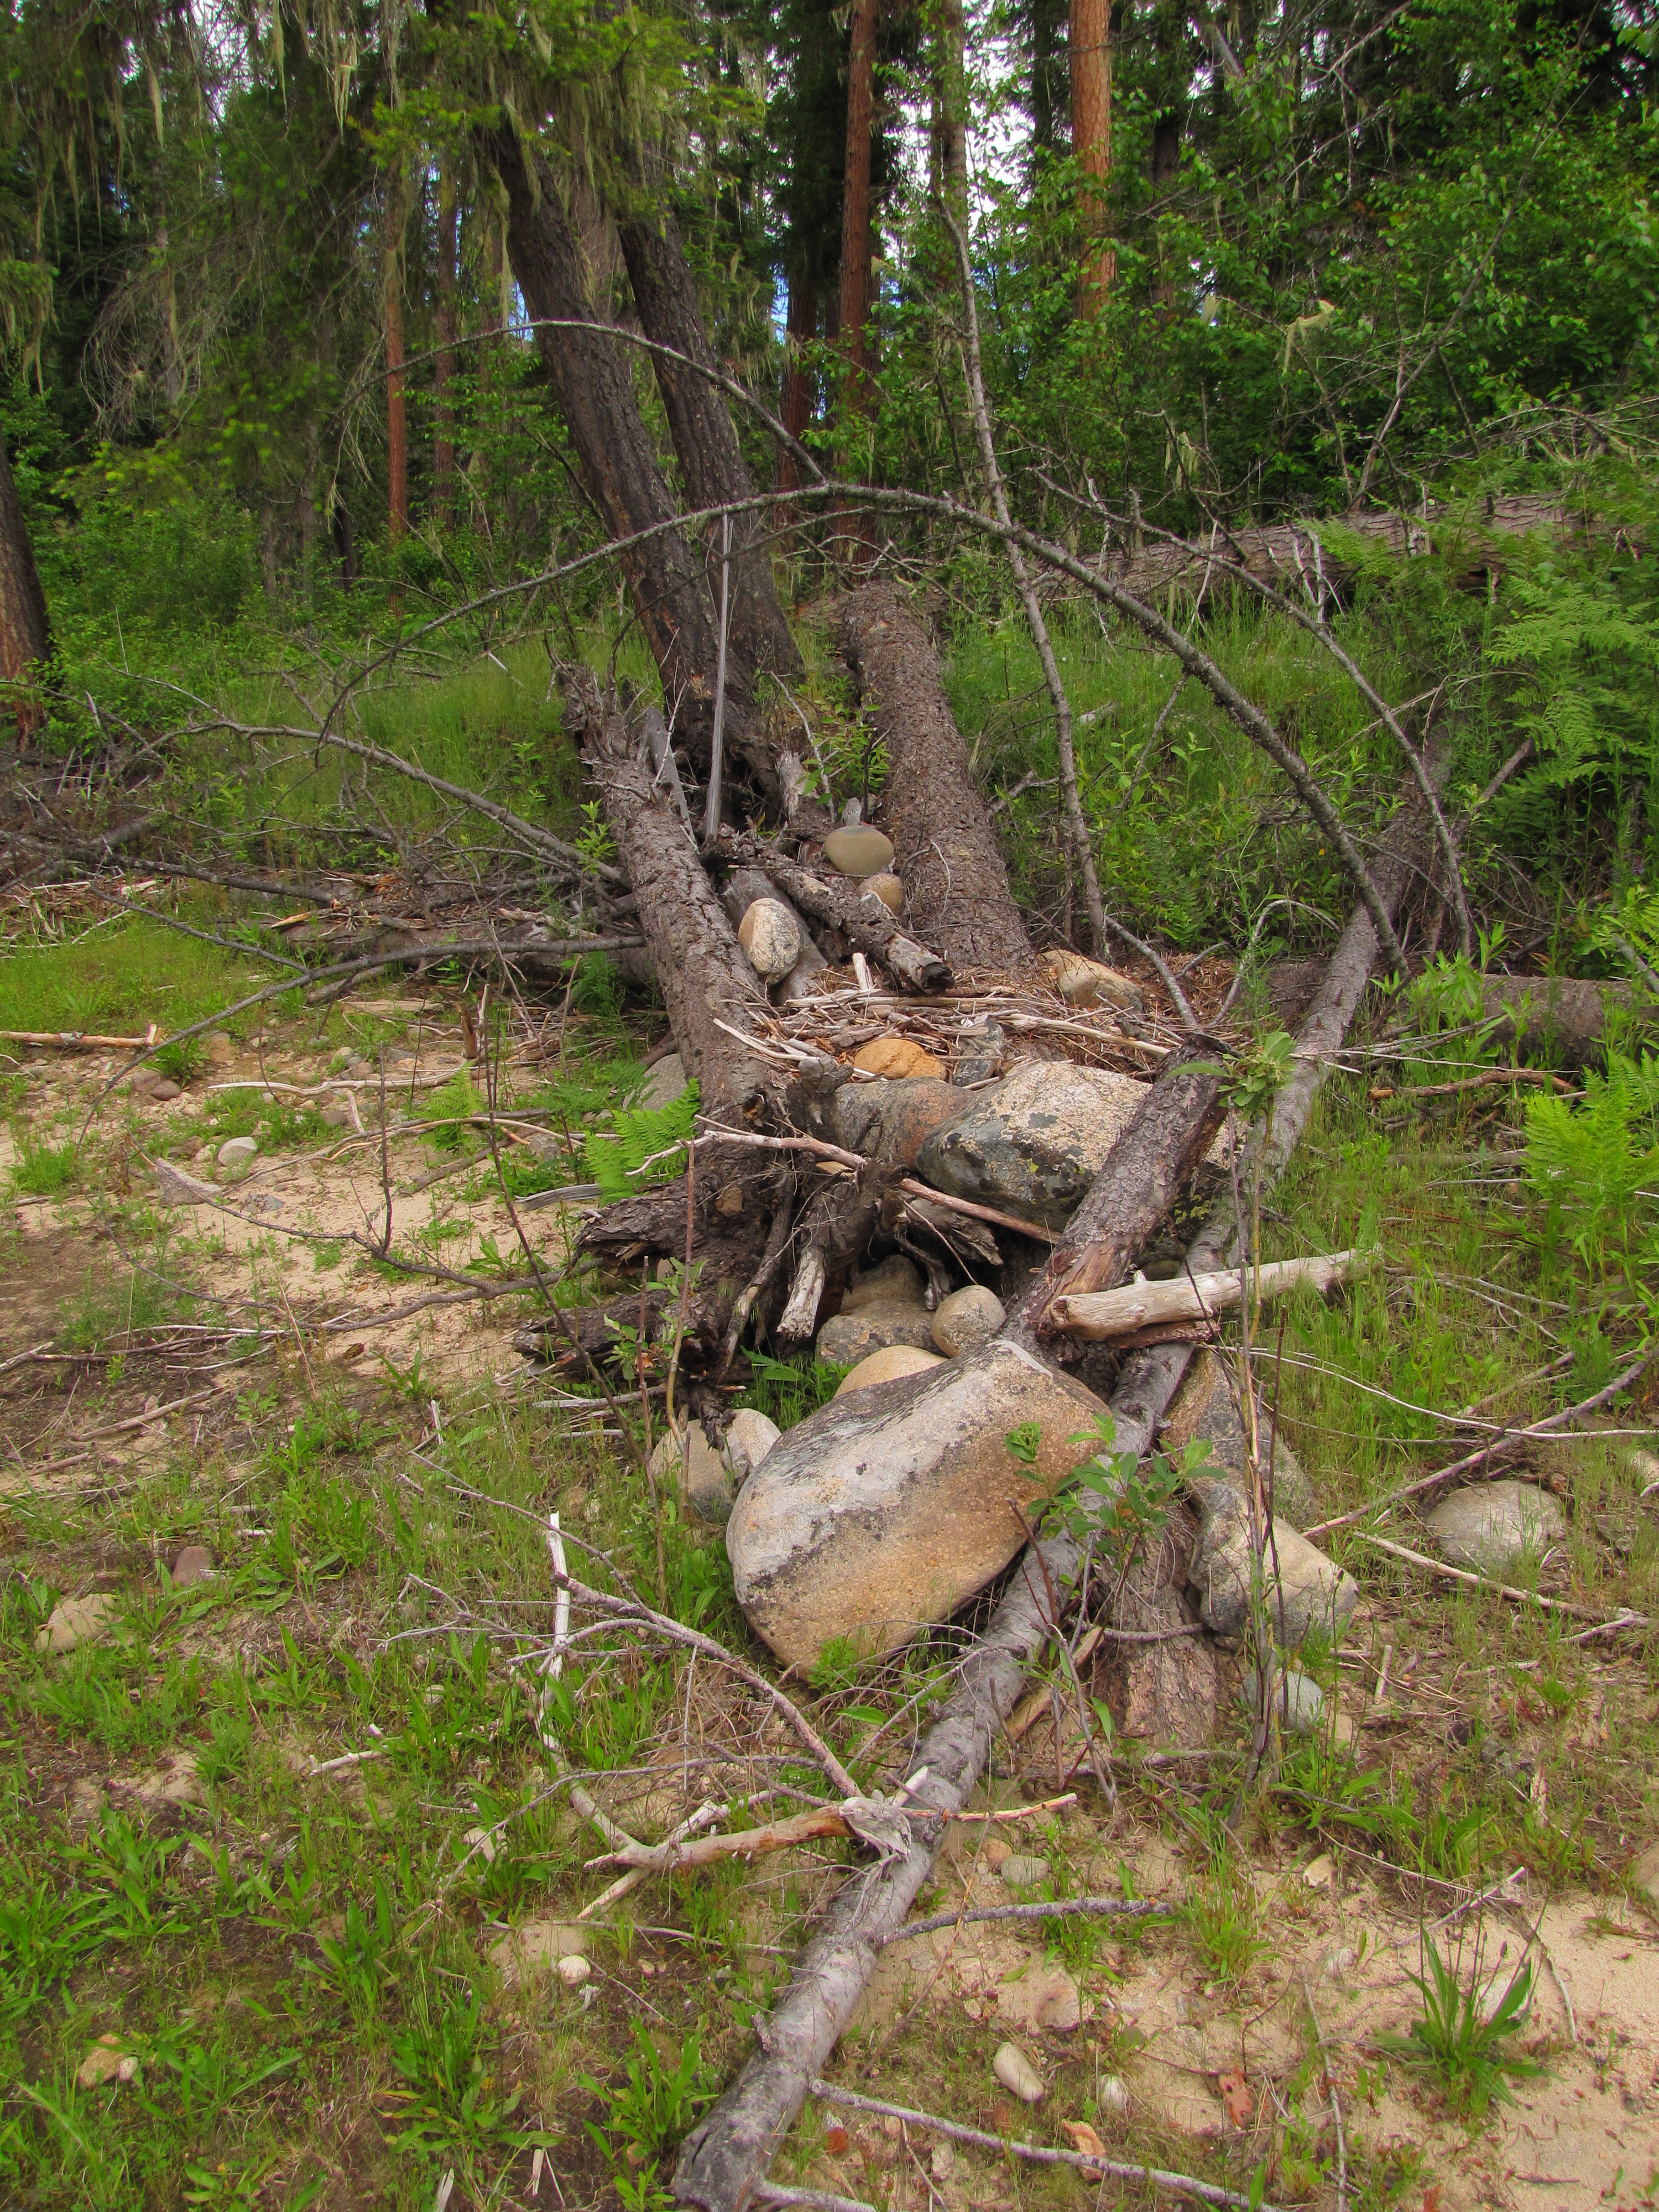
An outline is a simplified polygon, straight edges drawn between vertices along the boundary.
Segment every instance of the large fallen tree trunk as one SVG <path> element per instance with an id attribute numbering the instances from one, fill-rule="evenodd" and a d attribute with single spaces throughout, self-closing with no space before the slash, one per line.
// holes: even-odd
<path id="1" fill-rule="evenodd" d="M 1639 1000 L 1626 984 L 1555 976 L 1518 976 L 1489 974 L 1482 979 L 1481 995 L 1486 1018 L 1495 1023 L 1492 1040 L 1524 1058 L 1537 1058 L 1571 1070 L 1604 1066 L 1610 1045 L 1620 1044 L 1632 1053 L 1651 1039 L 1657 1018 L 1651 1001 Z"/>
<path id="2" fill-rule="evenodd" d="M 1064 1604 L 1082 1565 L 1081 1547 L 1067 1535 L 1034 1545 L 1021 1559 L 981 1644 L 965 1662 L 959 1686 L 920 1747 L 914 1765 L 926 1775 L 907 1801 L 914 1809 L 908 1848 L 901 1855 L 856 1874 L 834 1901 L 823 1929 L 799 1959 L 784 1996 L 758 2029 L 760 2046 L 731 2088 L 686 2141 L 674 2179 L 676 2197 L 706 2212 L 738 2212 L 762 2176 L 857 2007 L 879 1955 L 931 1876 L 949 1814 L 965 1806 L 1052 1627 L 1051 1597 Z M 1378 936 L 1364 906 L 1345 929 L 1298 1038 L 1296 1073 L 1279 1101 L 1264 1168 L 1267 1180 L 1274 1179 L 1307 1127 L 1315 1098 L 1378 958 Z M 1134 1356 L 1123 1369 L 1111 1401 L 1116 1450 L 1146 1454 L 1192 1353 L 1183 1343 Z M 1427 846 L 1427 817 L 1407 797 L 1385 840 L 1378 885 L 1391 911 L 1398 910 Z M 1205 1226 L 1188 1256 L 1194 1273 L 1221 1265 L 1234 1251 L 1237 1227 L 1228 1207 Z M 1096 1188 L 1113 1178 L 1115 1162 L 1133 1158 L 1133 1124 L 1107 1161 Z"/>
<path id="3" fill-rule="evenodd" d="M 975 782 L 969 755 L 944 693 L 938 657 L 921 623 L 892 586 L 872 586 L 848 597 L 842 626 L 844 647 L 865 696 L 873 705 L 889 766 L 882 795 L 881 817 L 894 844 L 909 920 L 918 936 L 957 969 L 1017 973 L 1030 968 L 1035 957 L 988 811 Z"/>

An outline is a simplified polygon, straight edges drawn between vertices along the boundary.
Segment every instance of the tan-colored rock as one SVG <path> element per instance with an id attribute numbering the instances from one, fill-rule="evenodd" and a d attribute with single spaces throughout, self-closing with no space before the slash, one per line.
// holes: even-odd
<path id="1" fill-rule="evenodd" d="M 1030 2105 L 1039 2102 L 1045 2093 L 1041 2076 L 1026 2055 L 1012 2043 L 1003 2043 L 995 2053 L 993 2063 L 993 2072 L 997 2081 L 1013 2095 Z"/>
<path id="2" fill-rule="evenodd" d="M 874 1304 L 900 1304 L 921 1306 L 925 1288 L 920 1270 L 909 1258 L 902 1253 L 894 1253 L 860 1275 L 859 1279 L 847 1289 L 842 1297 L 842 1312 L 851 1313 Z"/>
<path id="3" fill-rule="evenodd" d="M 914 1041 L 899 1036 L 872 1039 L 854 1055 L 853 1066 L 862 1073 L 892 1079 L 921 1079 L 943 1081 L 945 1064 Z"/>
<path id="4" fill-rule="evenodd" d="M 709 1443 L 700 1420 L 694 1419 L 689 1424 L 690 1455 L 685 1472 L 687 1502 L 691 1515 L 708 1527 L 724 1527 L 737 1485 L 720 1453 Z M 665 1433 L 653 1450 L 649 1471 L 657 1484 L 678 1496 L 684 1455 L 683 1440 Z"/>
<path id="5" fill-rule="evenodd" d="M 1043 955 L 1044 963 L 1061 995 L 1073 1007 L 1085 1008 L 1104 1003 L 1123 1012 L 1139 1012 L 1143 1004 L 1141 994 L 1131 977 L 1098 961 L 1062 948 Z"/>
<path id="6" fill-rule="evenodd" d="M 1253 1574 L 1247 1503 L 1242 1492 L 1224 1481 L 1198 1476 L 1188 1485 L 1188 1494 L 1200 1519 L 1199 1536 L 1188 1571 L 1188 1588 L 1201 1622 L 1217 1636 L 1240 1638 L 1249 1629 Z M 1315 1625 L 1336 1643 L 1358 1603 L 1358 1588 L 1352 1578 L 1285 1521 L 1275 1520 L 1271 1531 L 1277 1576 L 1269 1579 L 1266 1595 L 1276 1643 L 1285 1651 L 1294 1651 Z"/>
<path id="7" fill-rule="evenodd" d="M 139 2065 L 137 2057 L 123 2049 L 118 2036 L 112 2033 L 101 2036 L 87 2052 L 76 2071 L 76 2085 L 83 2090 L 91 2090 L 112 2081 L 128 2083 L 135 2078 Z"/>
<path id="8" fill-rule="evenodd" d="M 570 1954 L 558 1958 L 556 1967 L 556 1977 L 563 1987 L 573 1990 L 580 1988 L 587 1982 L 592 1971 L 591 1963 L 585 1955 Z"/>
<path id="9" fill-rule="evenodd" d="M 1659 1840 L 1649 1845 L 1632 1865 L 1626 1879 L 1629 1887 L 1641 1898 L 1656 1918 L 1659 1918 Z"/>
<path id="10" fill-rule="evenodd" d="M 835 1395 L 838 1397 L 944 1364 L 942 1356 L 909 1345 L 897 1344 L 881 1348 L 858 1363 L 842 1380 Z"/>
<path id="11" fill-rule="evenodd" d="M 922 1626 L 946 1619 L 1006 1567 L 1025 1538 L 1008 1500 L 1024 1504 L 1050 1492 L 1073 1470 L 1078 1452 L 1069 1439 L 1104 1410 L 1092 1393 L 1014 1345 L 1000 1340 L 959 1359 L 834 1401 L 787 1431 L 743 1489 L 726 1531 L 737 1595 L 751 1625 L 785 1663 L 811 1665 L 831 1640 L 848 1639 L 875 1654 L 901 1648 Z M 1007 1449 L 1007 1431 L 1029 1422 L 1040 1434 L 1034 1463 L 1028 1466 Z"/>
<path id="12" fill-rule="evenodd" d="M 94 1593 L 88 1595 L 60 1601 L 34 1638 L 36 1650 L 64 1654 L 80 1644 L 100 1640 L 118 1607 L 117 1597 L 109 1593 Z"/>
<path id="13" fill-rule="evenodd" d="M 557 1968 L 559 1960 L 586 1954 L 592 1931 L 581 1923 L 534 1917 L 519 1924 L 491 1946 L 488 1956 L 507 1987 L 518 1986 Z"/>
<path id="14" fill-rule="evenodd" d="M 767 897 L 756 900 L 745 911 L 738 927 L 738 941 L 758 975 L 766 981 L 775 981 L 787 975 L 799 962 L 802 948 L 800 931 L 793 910 L 775 898 Z"/>
<path id="15" fill-rule="evenodd" d="M 1535 1485 L 1509 1480 L 1454 1490 L 1426 1518 L 1441 1554 L 1451 1564 L 1500 1578 L 1514 1570 L 1528 1553 L 1540 1553 L 1566 1534 L 1567 1523 L 1555 1498 Z"/>
<path id="16" fill-rule="evenodd" d="M 866 825 L 836 829 L 825 840 L 823 856 L 837 872 L 860 880 L 890 871 L 895 853 L 890 841 L 879 831 Z"/>
<path id="17" fill-rule="evenodd" d="M 1003 1327 L 1006 1315 L 1001 1302 L 988 1287 L 971 1284 L 944 1298 L 934 1312 L 932 1323 L 933 1340 L 939 1351 L 953 1358 L 989 1341 Z"/>
<path id="18" fill-rule="evenodd" d="M 171 1578 L 174 1589 L 187 1588 L 211 1577 L 215 1572 L 212 1553 L 204 1546 L 193 1545 L 181 1548 L 171 1571 Z"/>
<path id="19" fill-rule="evenodd" d="M 862 880 L 861 890 L 866 896 L 874 896 L 896 916 L 902 914 L 905 896 L 902 880 L 894 873 L 883 872 L 872 875 Z"/>
<path id="20" fill-rule="evenodd" d="M 844 1310 L 823 1322 L 817 1339 L 817 1356 L 832 1366 L 852 1367 L 889 1346 L 911 1346 L 933 1352 L 932 1316 L 921 1304 L 894 1301 L 873 1301 L 849 1313 Z"/>
<path id="21" fill-rule="evenodd" d="M 758 1466 L 781 1436 L 780 1429 L 769 1417 L 753 1408 L 741 1407 L 732 1415 L 726 1425 L 725 1456 L 738 1485 Z"/>
<path id="22" fill-rule="evenodd" d="M 962 1109 L 962 1093 L 945 1082 L 924 1079 L 889 1079 L 878 1082 L 846 1081 L 836 1091 L 832 1109 L 835 1140 L 845 1148 L 890 1164 L 915 1169 L 921 1149 L 933 1132 Z"/>

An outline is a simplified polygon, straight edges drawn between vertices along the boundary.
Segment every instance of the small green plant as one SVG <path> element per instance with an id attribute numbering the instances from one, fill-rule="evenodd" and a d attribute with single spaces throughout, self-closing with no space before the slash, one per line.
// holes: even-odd
<path id="1" fill-rule="evenodd" d="M 230 1780 L 242 1771 L 252 1738 L 252 1722 L 245 1711 L 234 1709 L 210 1715 L 210 1741 L 197 1753 L 197 1772 L 209 1786 Z"/>
<path id="2" fill-rule="evenodd" d="M 1595 1273 L 1603 1270 L 1613 1248 L 1626 1257 L 1643 1218 L 1639 1203 L 1659 1171 L 1659 1060 L 1645 1054 L 1639 1062 L 1611 1052 L 1606 1074 L 1588 1073 L 1584 1102 L 1577 1109 L 1557 1095 L 1535 1093 L 1526 1103 L 1526 1176 L 1545 1211 L 1541 1235 L 1547 1250 L 1564 1237 L 1581 1262 Z"/>
<path id="3" fill-rule="evenodd" d="M 622 2083 L 609 2087 L 586 2074 L 580 2078 L 582 2087 L 602 2101 L 606 2112 L 601 2123 L 587 2122 L 588 2134 L 615 2167 L 637 2166 L 641 2182 L 649 2171 L 654 2179 L 654 2163 L 673 2149 L 707 2106 L 719 2094 L 720 2077 L 703 2063 L 697 2033 L 686 2036 L 672 2063 L 637 2019 L 630 2025 L 634 2045 Z"/>
<path id="4" fill-rule="evenodd" d="M 1230 1984 L 1241 1981 L 1258 1957 L 1270 1947 L 1261 1929 L 1255 1897 L 1246 1877 L 1223 1861 L 1196 1887 L 1180 1913 L 1206 1972 L 1214 1982 Z"/>
<path id="5" fill-rule="evenodd" d="M 392 2140 L 398 2148 L 434 2152 L 448 2144 L 475 2151 L 493 2142 L 517 2146 L 532 2139 L 509 2127 L 522 2095 L 520 2089 L 501 2099 L 492 2071 L 487 2070 L 479 2048 L 484 2030 L 484 2008 L 481 1998 L 434 2002 L 422 1977 L 415 1985 L 408 2025 L 391 2039 L 391 2057 L 408 2087 L 390 2093 L 399 2105 L 402 2125 Z"/>
<path id="6" fill-rule="evenodd" d="M 12 1182 L 19 1194 L 37 1197 L 53 1197 L 73 1185 L 79 1172 L 79 1150 L 73 1141 L 56 1146 L 19 1136 Z"/>
<path id="7" fill-rule="evenodd" d="M 1443 2089 L 1453 2107 L 1474 2119 L 1482 2117 L 1492 2102 L 1513 2102 L 1505 2076 L 1527 2079 L 1543 2072 L 1539 2063 L 1515 2047 L 1514 2039 L 1525 2029 L 1530 2013 L 1534 1970 L 1524 1958 L 1516 1967 L 1496 2007 L 1486 2013 L 1474 1978 L 1467 1990 L 1434 1943 L 1425 1946 L 1425 1974 L 1411 1976 L 1423 1999 L 1423 2015 L 1407 2035 L 1382 2034 L 1376 2039 L 1382 2048 L 1405 2065 L 1429 2075 Z"/>
<path id="8" fill-rule="evenodd" d="M 154 1053 L 154 1061 L 160 1073 L 168 1079 L 182 1086 L 189 1084 L 205 1065 L 206 1056 L 204 1040 L 199 1037 L 188 1037 L 163 1043 Z"/>
<path id="9" fill-rule="evenodd" d="M 692 1135 L 699 1107 L 699 1089 L 694 1082 L 675 1100 L 659 1109 L 623 1109 L 617 1114 L 613 1131 L 588 1133 L 583 1151 L 588 1174 L 608 1202 L 637 1194 L 653 1182 L 670 1180 L 684 1170 L 684 1141 Z M 647 1159 L 654 1164 L 641 1173 Z"/>
<path id="10" fill-rule="evenodd" d="M 397 1932 L 391 1897 L 382 1875 L 375 1875 L 370 1908 L 367 1911 L 354 1899 L 346 1905 L 338 1935 L 319 1936 L 319 1948 L 331 1976 L 347 2002 L 355 2018 L 368 2019 L 377 2014 L 388 1971 L 386 1961 L 396 1941 Z"/>

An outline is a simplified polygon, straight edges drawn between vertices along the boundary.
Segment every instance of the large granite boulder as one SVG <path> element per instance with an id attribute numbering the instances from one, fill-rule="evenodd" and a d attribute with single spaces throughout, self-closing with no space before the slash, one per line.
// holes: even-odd
<path id="1" fill-rule="evenodd" d="M 872 1656 L 901 1648 L 925 1626 L 945 1620 L 1005 1569 L 1026 1539 L 1012 1500 L 1024 1507 L 1065 1478 L 1079 1458 L 1071 1437 L 1104 1411 L 1097 1397 L 1018 1346 L 1001 1340 L 926 1372 L 856 1391 L 821 1408 L 782 1437 L 740 1491 L 726 1531 L 737 1597 L 750 1623 L 786 1664 L 811 1666 L 828 1644 L 845 1639 Z M 1008 1450 L 1009 1431 L 1035 1423 L 1042 1438 L 1030 1466 Z"/>
<path id="2" fill-rule="evenodd" d="M 1059 1230 L 1068 1219 L 1146 1097 L 1146 1087 L 1129 1077 L 1065 1062 L 1026 1061 L 994 1088 L 978 1092 L 920 1147 L 918 1171 L 934 1188 Z"/>

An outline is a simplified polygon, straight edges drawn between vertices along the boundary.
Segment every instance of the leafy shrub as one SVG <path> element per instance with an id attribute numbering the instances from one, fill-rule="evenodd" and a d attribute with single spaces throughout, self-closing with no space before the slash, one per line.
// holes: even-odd
<path id="1" fill-rule="evenodd" d="M 1626 1257 L 1641 1224 L 1644 1190 L 1659 1173 L 1659 1060 L 1648 1054 L 1638 1062 L 1614 1052 L 1605 1076 L 1589 1073 L 1582 1106 L 1550 1093 L 1535 1094 L 1526 1103 L 1526 1176 L 1545 1209 L 1543 1232 L 1547 1247 L 1564 1236 L 1583 1266 L 1600 1272 L 1613 1246 Z"/>
<path id="2" fill-rule="evenodd" d="M 590 1133 L 585 1139 L 584 1151 L 588 1174 L 607 1201 L 635 1194 L 652 1182 L 670 1180 L 683 1170 L 683 1154 L 669 1150 L 693 1134 L 700 1102 L 698 1086 L 693 1082 L 678 1098 L 659 1109 L 623 1109 L 617 1114 L 614 1132 Z M 648 1159 L 655 1163 L 649 1170 L 641 1172 Z M 656 1155 L 670 1151 L 669 1158 L 657 1160 Z"/>

